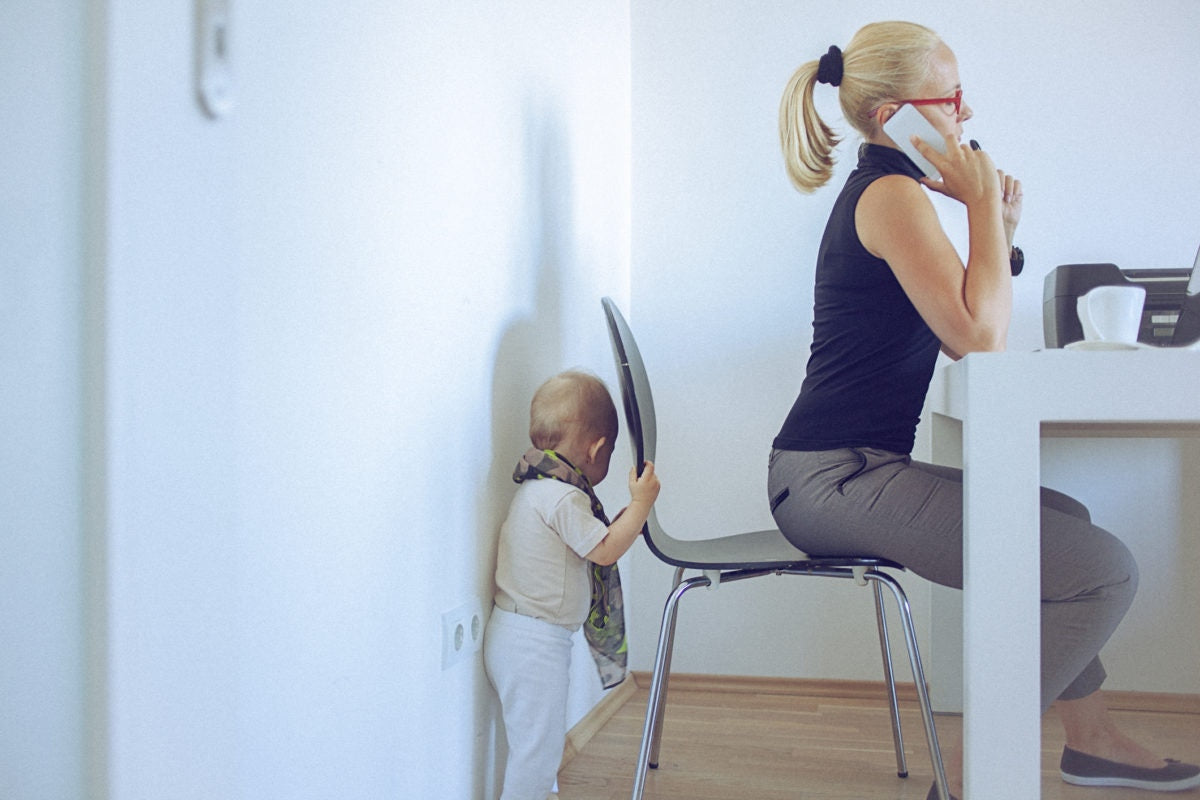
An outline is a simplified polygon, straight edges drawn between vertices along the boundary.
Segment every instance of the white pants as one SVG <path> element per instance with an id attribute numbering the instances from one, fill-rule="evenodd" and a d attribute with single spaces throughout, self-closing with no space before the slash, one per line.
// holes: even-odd
<path id="1" fill-rule="evenodd" d="M 564 627 L 494 607 L 485 633 L 484 663 L 489 677 L 499 695 L 509 750 L 500 800 L 545 800 L 554 789 L 566 739 L 566 710 L 573 634 Z"/>

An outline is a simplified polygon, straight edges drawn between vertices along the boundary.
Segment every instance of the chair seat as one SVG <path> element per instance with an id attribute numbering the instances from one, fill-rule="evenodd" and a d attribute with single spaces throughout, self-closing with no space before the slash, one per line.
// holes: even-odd
<path id="1" fill-rule="evenodd" d="M 660 529 L 645 540 L 657 557 L 673 566 L 704 570 L 749 569 L 781 569 L 802 570 L 813 567 L 831 568 L 860 566 L 904 569 L 901 565 L 885 559 L 871 557 L 837 556 L 812 557 L 792 544 L 776 528 L 697 540 L 683 540 L 672 537 Z"/>

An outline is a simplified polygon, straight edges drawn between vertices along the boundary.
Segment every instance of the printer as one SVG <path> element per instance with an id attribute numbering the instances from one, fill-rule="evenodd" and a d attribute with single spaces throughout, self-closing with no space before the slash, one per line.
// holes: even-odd
<path id="1" fill-rule="evenodd" d="M 1049 348 L 1060 348 L 1084 338 L 1076 302 L 1079 297 L 1099 286 L 1140 286 L 1147 290 L 1138 340 L 1145 344 L 1161 346 L 1185 346 L 1200 341 L 1200 252 L 1195 266 L 1191 269 L 1122 269 L 1112 263 L 1072 264 L 1058 266 L 1047 275 L 1044 283 L 1043 320 L 1045 345 Z"/>

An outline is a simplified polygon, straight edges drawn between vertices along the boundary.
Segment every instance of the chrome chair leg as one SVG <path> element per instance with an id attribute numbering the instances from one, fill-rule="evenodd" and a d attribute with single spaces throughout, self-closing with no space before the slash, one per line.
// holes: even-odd
<path id="1" fill-rule="evenodd" d="M 897 766 L 897 775 L 902 778 L 908 778 L 908 773 L 899 710 L 886 616 L 881 585 L 877 582 L 872 582 L 872 586 L 883 665 L 885 682 L 888 692 L 889 707 Z"/>
<path id="2" fill-rule="evenodd" d="M 904 591 L 891 576 L 873 570 L 866 573 L 867 579 L 887 586 L 895 599 L 899 610 L 911 667 L 917 692 L 925 730 L 927 743 L 930 753 L 939 800 L 951 800 L 947 783 L 926 681 L 916 641 L 916 634 L 909 603 Z"/>
<path id="3" fill-rule="evenodd" d="M 651 746 L 655 731 L 658 727 L 667 667 L 670 660 L 670 648 L 673 638 L 679 601 L 686 592 L 697 586 L 708 586 L 711 582 L 707 577 L 700 575 L 684 581 L 673 590 L 665 604 L 654 668 L 650 685 L 646 717 L 632 792 L 632 800 L 641 800 L 644 792 L 646 774 L 649 766 Z"/>
<path id="4" fill-rule="evenodd" d="M 670 678 L 676 625 L 673 619 L 670 629 L 670 635 L 666 648 L 666 659 L 662 676 L 662 686 L 659 692 L 659 700 L 655 715 L 656 723 L 653 730 L 651 747 L 648 759 L 648 766 L 652 769 L 657 769 L 659 764 L 659 756 L 664 718 Z M 677 567 L 674 573 L 672 587 L 672 592 L 679 587 L 685 573 L 685 567 Z"/>

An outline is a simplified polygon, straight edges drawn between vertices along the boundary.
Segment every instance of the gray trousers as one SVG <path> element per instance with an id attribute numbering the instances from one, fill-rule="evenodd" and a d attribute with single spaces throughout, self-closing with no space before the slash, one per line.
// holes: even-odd
<path id="1" fill-rule="evenodd" d="M 864 447 L 825 451 L 804 452 L 775 450 L 771 454 L 768 489 L 776 524 L 789 541 L 812 556 L 873 556 L 888 559 L 935 583 L 962 589 L 963 499 L 961 470 L 911 461 L 909 456 Z M 1041 498 L 1041 631 L 1042 707 L 1045 711 L 1055 699 L 1080 699 L 1098 690 L 1106 675 L 1097 655 L 1130 606 L 1137 587 L 1137 566 L 1129 550 L 1115 536 L 1092 524 L 1086 507 L 1068 496 L 1043 487 Z"/>

